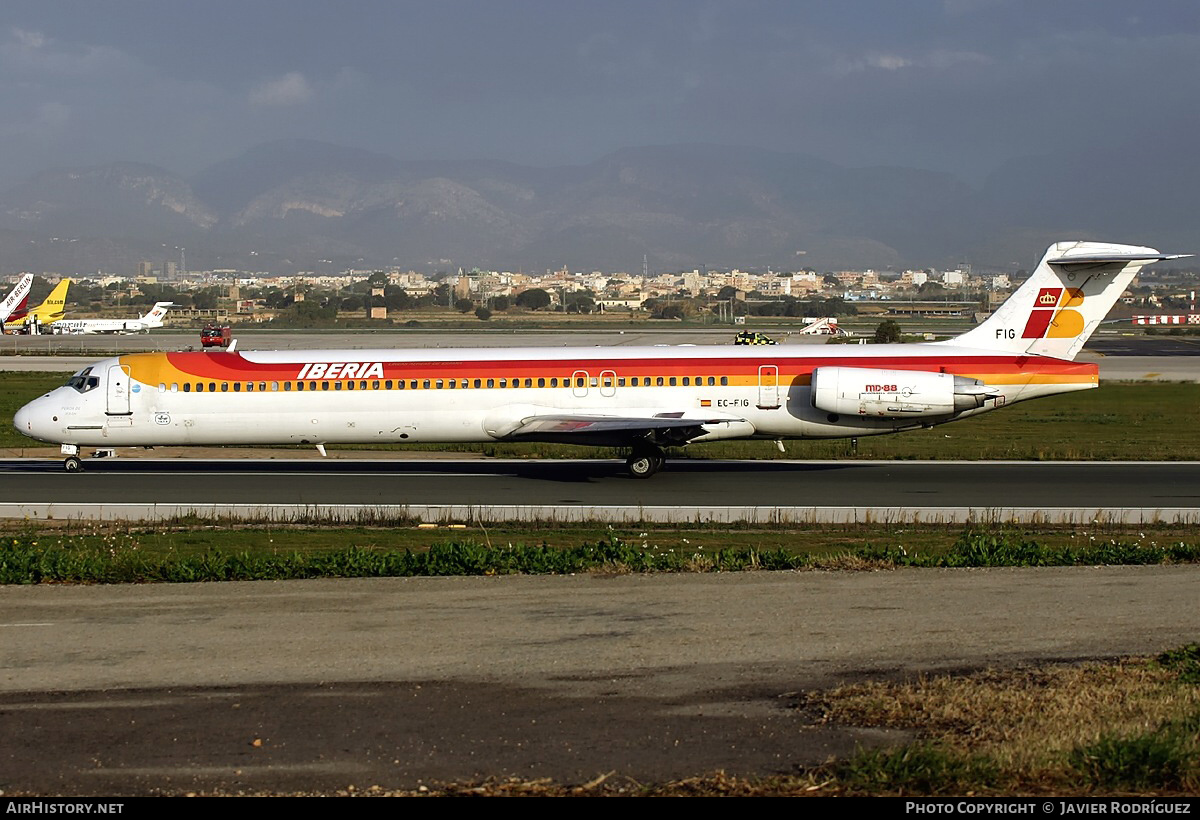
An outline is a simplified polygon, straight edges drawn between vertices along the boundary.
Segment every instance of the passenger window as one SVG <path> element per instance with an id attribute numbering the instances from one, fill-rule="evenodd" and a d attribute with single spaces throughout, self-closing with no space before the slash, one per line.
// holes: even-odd
<path id="1" fill-rule="evenodd" d="M 178 383 L 172 383 L 170 389 L 172 393 L 177 393 L 179 389 L 179 387 Z"/>
<path id="2" fill-rule="evenodd" d="M 550 387 L 554 388 L 558 387 L 558 380 L 556 377 L 552 377 L 550 383 Z"/>
<path id="3" fill-rule="evenodd" d="M 229 387 L 229 383 L 225 382 L 221 383 L 221 392 L 228 392 Z"/>
<path id="4" fill-rule="evenodd" d="M 351 390 L 355 390 L 355 382 L 350 381 L 346 383 L 346 389 Z M 337 385 L 337 389 L 341 389 L 341 384 L 340 381 Z"/>
<path id="5" fill-rule="evenodd" d="M 259 382 L 259 392 L 265 392 L 267 388 L 266 382 Z M 278 390 L 278 383 L 273 381 L 272 386 L 272 390 Z"/>
<path id="6" fill-rule="evenodd" d="M 190 392 L 191 384 L 189 383 L 183 383 L 183 392 Z"/>
<path id="7" fill-rule="evenodd" d="M 709 376 L 708 378 L 707 376 L 707 385 L 710 386 L 714 386 L 715 382 L 713 376 Z"/>
<path id="8" fill-rule="evenodd" d="M 322 392 L 323 391 L 328 391 L 329 389 L 329 382 L 327 381 L 323 381 L 321 382 L 320 383 Z"/>
<path id="9" fill-rule="evenodd" d="M 500 388 L 506 388 L 507 386 L 507 379 L 500 379 L 500 383 L 499 384 Z"/>
<path id="10" fill-rule="evenodd" d="M 538 380 L 537 387 L 542 388 L 546 386 L 546 382 L 545 378 L 538 378 Z"/>
<path id="11" fill-rule="evenodd" d="M 617 384 L 620 388 L 626 386 L 626 381 L 625 377 L 618 377 Z"/>
<path id="12" fill-rule="evenodd" d="M 440 389 L 439 390 L 443 388 L 443 380 L 441 379 L 437 379 L 436 382 L 436 389 Z"/>
<path id="13" fill-rule="evenodd" d="M 292 388 L 292 384 L 289 380 L 289 382 L 283 382 L 283 390 L 286 392 L 290 392 Z M 302 386 L 302 381 L 298 385 Z"/>
<path id="14" fill-rule="evenodd" d="M 690 377 L 683 377 L 682 382 L 683 386 L 690 386 Z"/>
<path id="15" fill-rule="evenodd" d="M 474 379 L 473 385 L 475 389 L 481 388 L 482 384 L 482 380 L 477 378 L 478 379 Z"/>
<path id="16" fill-rule="evenodd" d="M 675 386 L 677 385 L 677 381 L 676 377 L 670 377 L 669 380 L 669 385 L 671 386 Z"/>
<path id="17" fill-rule="evenodd" d="M 380 388 L 380 381 L 378 380 L 373 380 L 371 389 L 374 390 L 379 390 Z"/>
<path id="18" fill-rule="evenodd" d="M 317 381 L 310 381 L 308 390 L 313 391 L 317 390 Z M 326 385 L 327 390 L 327 383 L 321 383 Z"/>
<path id="19" fill-rule="evenodd" d="M 279 382 L 273 381 L 270 388 L 273 393 L 279 391 Z M 265 385 L 259 385 L 264 387 Z"/>
<path id="20" fill-rule="evenodd" d="M 343 383 L 340 381 L 334 381 L 334 390 L 339 391 L 343 389 Z M 352 388 L 354 382 L 350 382 L 351 388 Z"/>
<path id="21" fill-rule="evenodd" d="M 427 379 L 425 379 L 422 383 L 422 388 L 425 389 L 430 389 L 431 385 L 431 380 Z"/>
<path id="22" fill-rule="evenodd" d="M 384 383 L 386 390 L 391 390 L 393 386 L 393 380 L 386 380 Z M 404 382 L 399 383 L 402 385 Z"/>
<path id="23" fill-rule="evenodd" d="M 720 383 L 723 387 L 728 385 L 728 377 L 726 376 L 721 376 L 720 379 Z"/>
<path id="24" fill-rule="evenodd" d="M 209 383 L 209 387 L 208 388 L 209 392 L 216 392 L 216 383 Z"/>
<path id="25" fill-rule="evenodd" d="M 165 393 L 166 391 L 166 384 L 164 383 L 160 383 L 158 387 L 160 393 Z"/>
<path id="26" fill-rule="evenodd" d="M 660 376 L 656 378 L 656 386 L 663 386 L 664 384 L 664 377 Z"/>
<path id="27" fill-rule="evenodd" d="M 488 379 L 487 380 L 487 388 L 494 388 L 495 386 L 495 380 L 490 378 Z"/>
<path id="28" fill-rule="evenodd" d="M 524 381 L 524 385 L 527 389 L 528 388 L 532 387 L 532 379 L 527 377 Z"/>

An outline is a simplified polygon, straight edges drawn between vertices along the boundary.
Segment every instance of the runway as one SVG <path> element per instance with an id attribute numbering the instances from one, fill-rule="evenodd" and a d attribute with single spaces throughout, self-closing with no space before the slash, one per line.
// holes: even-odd
<path id="1" fill-rule="evenodd" d="M 152 520 L 193 514 L 251 519 L 290 520 L 303 517 L 348 520 L 413 518 L 433 522 L 485 522 L 533 520 L 637 522 L 893 522 L 1038 521 L 1072 523 L 1103 521 L 1181 523 L 1200 523 L 1200 462 L 908 462 L 886 461 L 670 461 L 667 470 L 646 481 L 627 477 L 622 461 L 453 459 L 413 459 L 397 460 L 271 460 L 251 459 L 192 461 L 141 459 L 89 461 L 83 473 L 64 473 L 57 461 L 0 460 L 0 516 L 15 518 L 84 518 Z"/>

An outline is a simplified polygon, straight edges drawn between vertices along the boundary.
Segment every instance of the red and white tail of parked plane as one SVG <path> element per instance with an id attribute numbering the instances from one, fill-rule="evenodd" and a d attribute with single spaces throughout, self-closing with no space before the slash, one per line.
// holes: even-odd
<path id="1" fill-rule="evenodd" d="M 33 274 L 25 274 L 2 301 L 0 301 L 0 332 L 2 332 L 4 323 L 13 320 L 18 320 L 25 316 L 27 309 L 29 295 L 34 279 Z"/>
<path id="2" fill-rule="evenodd" d="M 1051 246 L 1030 278 L 984 323 L 951 341 L 917 344 L 806 346 L 698 346 L 619 348 L 384 350 L 132 354 L 99 361 L 74 375 L 67 384 L 25 405 L 15 416 L 15 428 L 29 437 L 62 445 L 67 470 L 78 470 L 80 447 L 288 444 L 326 445 L 344 443 L 543 441 L 611 446 L 628 449 L 630 474 L 646 478 L 663 467 L 665 447 L 722 439 L 802 439 L 852 437 L 899 432 L 972 417 L 1019 401 L 1099 386 L 1097 366 L 1072 360 L 1143 265 L 1177 257 L 1146 247 L 1085 242 L 1061 242 Z"/>

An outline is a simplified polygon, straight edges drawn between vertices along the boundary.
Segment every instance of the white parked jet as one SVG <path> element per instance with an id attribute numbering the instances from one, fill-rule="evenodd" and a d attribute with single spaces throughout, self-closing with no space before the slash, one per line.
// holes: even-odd
<path id="1" fill-rule="evenodd" d="M 1031 277 L 984 323 L 953 340 L 935 343 L 825 346 L 719 346 L 151 353 L 112 357 L 83 369 L 62 386 L 20 408 L 13 421 L 18 431 L 32 438 L 61 445 L 67 471 L 80 469 L 80 447 L 195 445 L 303 444 L 319 448 L 338 443 L 549 441 L 620 447 L 632 452 L 626 464 L 634 477 L 648 477 L 663 467 L 664 447 L 720 439 L 758 438 L 771 440 L 854 437 L 911 430 L 974 416 L 1023 400 L 1098 387 L 1098 366 L 1072 360 L 1138 271 L 1148 263 L 1175 258 L 1148 247 L 1062 241 L 1051 246 Z"/>
<path id="2" fill-rule="evenodd" d="M 122 334 L 147 333 L 152 329 L 163 327 L 163 318 L 174 303 L 170 302 L 159 302 L 146 314 L 136 319 L 64 319 L 51 323 L 50 332 L 56 334 L 98 334 L 109 333 Z"/>
<path id="3" fill-rule="evenodd" d="M 4 324 L 11 318 L 21 319 L 26 312 L 29 295 L 34 278 L 33 274 L 25 274 L 4 299 L 0 303 L 0 333 L 2 333 Z"/>

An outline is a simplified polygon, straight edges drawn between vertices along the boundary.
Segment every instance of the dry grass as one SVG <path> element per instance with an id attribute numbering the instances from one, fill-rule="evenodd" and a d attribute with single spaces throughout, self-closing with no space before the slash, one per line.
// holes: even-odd
<path id="1" fill-rule="evenodd" d="M 921 677 L 912 683 L 869 683 L 852 685 L 810 695 L 803 705 L 820 710 L 825 722 L 847 725 L 915 729 L 945 752 L 958 756 L 984 756 L 994 762 L 1013 784 L 1046 784 L 1071 779 L 1067 760 L 1073 749 L 1097 743 L 1103 736 L 1136 737 L 1200 715 L 1200 688 L 1179 683 L 1179 675 L 1139 658 L 1112 663 L 982 672 L 970 675 Z"/>

